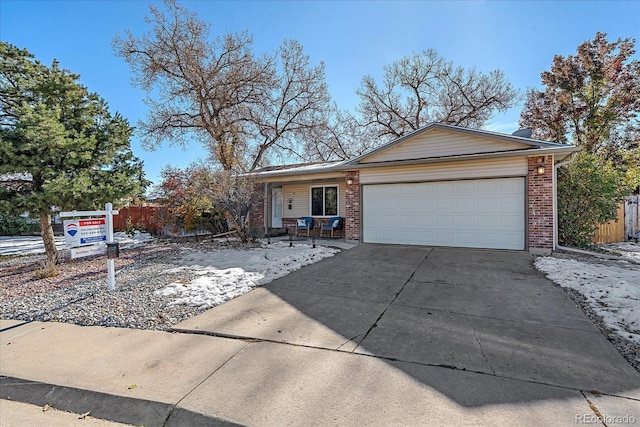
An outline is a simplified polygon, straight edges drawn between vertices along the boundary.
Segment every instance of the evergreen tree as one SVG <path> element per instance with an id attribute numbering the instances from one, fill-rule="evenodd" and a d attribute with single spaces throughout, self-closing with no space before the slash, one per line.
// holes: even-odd
<path id="1" fill-rule="evenodd" d="M 98 208 L 108 201 L 116 203 L 122 202 L 128 197 L 141 193 L 147 185 L 141 161 L 131 153 L 130 138 L 133 130 L 122 116 L 109 114 L 107 103 L 95 93 L 91 93 L 78 82 L 79 76 L 61 68 L 56 60 L 49 68 L 33 58 L 33 54 L 5 42 L 0 42 L 0 175 L 20 175 L 27 180 L 25 185 L 0 188 L 0 212 L 27 213 L 40 218 L 41 232 L 49 262 L 56 265 L 60 260 L 56 250 L 51 219 L 54 210 L 85 210 Z"/>

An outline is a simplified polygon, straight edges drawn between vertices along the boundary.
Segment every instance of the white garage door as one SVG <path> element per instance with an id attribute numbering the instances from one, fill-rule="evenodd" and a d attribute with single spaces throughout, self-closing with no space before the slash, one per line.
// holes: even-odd
<path id="1" fill-rule="evenodd" d="M 374 243 L 409 244 L 460 247 L 508 249 L 524 250 L 525 230 L 525 215 L 524 178 L 501 178 L 472 180 L 371 185 L 363 185 L 363 242 Z"/>

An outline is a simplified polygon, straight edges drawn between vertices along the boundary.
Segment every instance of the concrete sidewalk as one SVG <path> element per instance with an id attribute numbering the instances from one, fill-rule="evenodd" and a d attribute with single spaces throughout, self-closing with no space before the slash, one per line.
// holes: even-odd
<path id="1" fill-rule="evenodd" d="M 640 420 L 640 377 L 564 293 L 532 268 L 530 255 L 520 252 L 463 250 L 362 245 L 307 267 L 176 326 L 176 333 L 42 323 L 0 322 L 0 398 L 30 402 L 125 423 L 148 426 L 217 425 L 560 425 L 593 424 L 601 416 L 607 425 Z"/>
<path id="2" fill-rule="evenodd" d="M 121 427 L 130 425 L 95 418 L 88 414 L 76 414 L 55 409 L 51 407 L 43 407 L 21 402 L 0 399 L 0 427 L 19 426 L 25 427 L 30 426 L 63 427 Z"/>
<path id="3" fill-rule="evenodd" d="M 144 426 L 249 425 L 575 425 L 576 420 L 595 416 L 591 404 L 608 416 L 640 413 L 640 403 L 632 400 L 447 368 L 396 361 L 350 353 L 267 342 L 251 342 L 207 336 L 44 323 L 28 323 L 6 330 L 13 322 L 1 321 L 2 359 L 1 398 L 27 402 L 80 413 L 90 412 L 93 417 Z"/>

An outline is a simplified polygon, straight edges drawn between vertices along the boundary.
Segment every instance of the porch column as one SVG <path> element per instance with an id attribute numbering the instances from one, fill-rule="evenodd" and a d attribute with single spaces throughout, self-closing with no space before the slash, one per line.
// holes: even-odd
<path id="1" fill-rule="evenodd" d="M 267 202 L 268 198 L 268 184 L 266 181 L 264 184 L 264 188 L 263 213 L 263 220 L 265 237 L 269 238 L 268 223 L 267 219 L 268 217 L 268 206 Z"/>
<path id="2" fill-rule="evenodd" d="M 267 217 L 266 213 L 267 205 L 266 206 L 267 199 L 265 196 L 265 192 L 268 188 L 268 183 L 256 183 L 254 186 L 254 191 L 256 195 L 255 202 L 252 206 L 248 216 L 249 216 L 249 227 L 254 228 L 260 229 L 267 225 Z"/>

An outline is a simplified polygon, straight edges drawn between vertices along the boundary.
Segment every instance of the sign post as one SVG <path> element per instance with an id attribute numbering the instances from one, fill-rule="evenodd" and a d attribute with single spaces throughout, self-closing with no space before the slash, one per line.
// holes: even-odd
<path id="1" fill-rule="evenodd" d="M 106 203 L 105 208 L 106 213 L 107 231 L 107 245 L 112 244 L 113 242 L 113 216 L 112 203 Z M 108 290 L 115 290 L 115 260 L 109 256 L 107 260 L 108 276 Z"/>
<path id="2" fill-rule="evenodd" d="M 107 245 L 113 244 L 113 215 L 117 215 L 120 212 L 112 209 L 112 203 L 105 203 L 105 211 L 80 211 L 62 212 L 59 214 L 61 218 L 68 217 L 95 216 L 103 215 L 106 218 L 74 221 L 65 221 L 65 239 L 67 246 L 72 248 L 104 242 L 106 240 Z M 115 262 L 112 256 L 107 259 L 108 279 L 108 290 L 115 290 Z M 86 255 L 97 253 L 97 251 L 86 250 Z"/>

